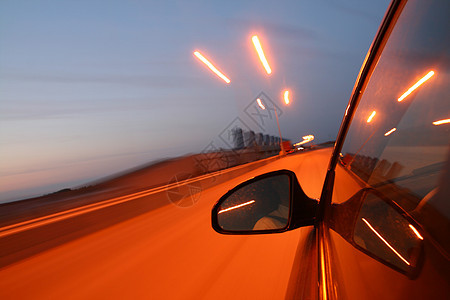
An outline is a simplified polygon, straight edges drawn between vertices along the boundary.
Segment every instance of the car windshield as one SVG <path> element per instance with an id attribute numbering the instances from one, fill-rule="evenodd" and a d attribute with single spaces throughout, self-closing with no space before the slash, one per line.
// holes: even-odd
<path id="1" fill-rule="evenodd" d="M 450 26 L 447 12 L 450 8 L 450 3 L 439 1 L 408 1 L 387 43 L 358 107 L 341 154 L 341 166 L 360 181 L 360 186 L 370 186 L 380 191 L 416 218 L 445 249 L 449 252 L 448 234 L 450 234 L 450 205 L 445 196 L 449 180 L 450 146 L 450 111 L 449 100 L 450 37 L 441 30 Z M 346 201 L 335 197 L 335 202 Z M 446 6 L 448 10 L 441 10 Z"/>

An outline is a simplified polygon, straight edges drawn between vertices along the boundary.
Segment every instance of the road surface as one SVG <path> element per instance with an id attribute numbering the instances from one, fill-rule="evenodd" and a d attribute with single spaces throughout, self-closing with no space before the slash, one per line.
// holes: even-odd
<path id="1" fill-rule="evenodd" d="M 0 236 L 0 246 L 7 248 L 6 254 L 0 257 L 0 299 L 283 299 L 308 293 L 315 289 L 315 281 L 312 254 L 305 245 L 312 245 L 312 226 L 280 234 L 245 236 L 230 236 L 217 234 L 211 227 L 210 220 L 211 208 L 222 195 L 241 182 L 259 174 L 280 169 L 288 169 L 295 172 L 305 193 L 312 198 L 319 198 L 331 150 L 328 148 L 284 157 L 198 193 L 191 205 L 179 206 L 168 200 L 170 196 L 165 190 L 142 198 L 138 195 L 130 200 L 93 211 L 81 209 L 78 214 L 56 221 L 57 215 L 50 218 L 45 223 L 18 227 L 17 231 Z M 158 201 L 166 203 L 151 210 L 145 208 L 149 201 Z"/>

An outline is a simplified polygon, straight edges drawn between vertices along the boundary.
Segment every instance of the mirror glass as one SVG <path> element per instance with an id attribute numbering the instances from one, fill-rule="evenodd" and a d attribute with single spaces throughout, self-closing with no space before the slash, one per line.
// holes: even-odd
<path id="1" fill-rule="evenodd" d="M 288 225 L 290 200 L 290 177 L 285 174 L 277 174 L 269 177 L 262 178 L 243 184 L 221 201 L 217 211 L 217 220 L 219 225 L 223 230 L 232 231 L 243 231 L 266 230 L 280 229 L 284 228 Z"/>
<path id="2" fill-rule="evenodd" d="M 372 255 L 396 267 L 401 270 L 406 272 L 416 265 L 420 253 L 422 237 L 417 229 L 401 214 L 391 205 L 373 193 L 368 193 L 364 200 L 356 222 L 353 239 L 355 243 L 367 251 Z"/>

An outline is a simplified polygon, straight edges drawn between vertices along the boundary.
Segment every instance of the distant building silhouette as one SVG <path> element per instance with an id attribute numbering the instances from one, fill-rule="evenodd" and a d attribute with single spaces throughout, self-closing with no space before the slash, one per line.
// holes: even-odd
<path id="1" fill-rule="evenodd" d="M 250 148 L 255 146 L 255 135 L 254 131 L 247 131 L 249 132 L 244 132 L 244 135 L 245 147 Z"/>
<path id="2" fill-rule="evenodd" d="M 257 133 L 256 136 L 256 144 L 259 146 L 263 146 L 264 144 L 264 137 L 262 133 Z"/>
<path id="3" fill-rule="evenodd" d="M 234 144 L 234 149 L 243 149 L 244 147 L 244 142 L 243 131 L 241 128 L 237 127 L 233 129 L 232 128 L 232 132 Z"/>

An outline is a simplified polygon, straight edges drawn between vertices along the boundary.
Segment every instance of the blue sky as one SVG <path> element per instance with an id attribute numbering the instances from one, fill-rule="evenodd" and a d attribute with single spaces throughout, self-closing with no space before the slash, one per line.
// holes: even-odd
<path id="1" fill-rule="evenodd" d="M 0 201 L 43 193 L 80 184 L 157 159 L 201 151 L 212 142 L 220 146 L 219 136 L 236 117 L 256 132 L 277 135 L 274 121 L 261 128 L 245 114 L 245 109 L 262 91 L 283 109 L 280 121 L 283 136 L 298 142 L 306 134 L 314 134 L 318 142 L 334 139 L 361 64 L 390 1 L 323 0 L 315 1 L 41 1 L 0 1 L 0 195 Z M 216 77 L 193 57 L 194 50 L 199 50 L 216 64 L 231 80 L 229 86 Z M 259 35 L 273 72 L 270 76 L 265 75 L 250 41 L 253 34 Z M 290 89 L 292 102 L 288 108 L 283 106 L 281 95 L 285 88 Z"/>

